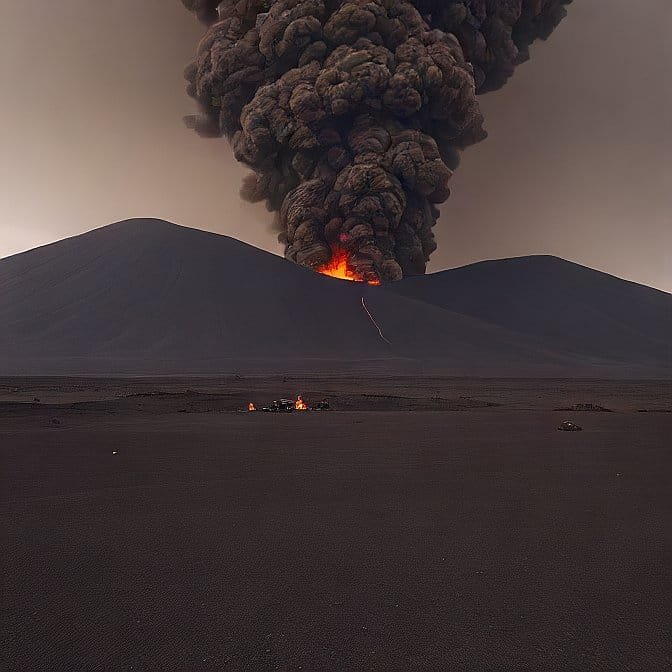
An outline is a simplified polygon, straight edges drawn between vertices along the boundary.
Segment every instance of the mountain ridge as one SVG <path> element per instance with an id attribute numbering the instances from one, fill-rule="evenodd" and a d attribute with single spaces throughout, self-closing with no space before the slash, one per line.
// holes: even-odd
<path id="1" fill-rule="evenodd" d="M 465 375 L 611 375 L 655 377 L 657 371 L 671 369 L 666 344 L 658 344 L 652 334 L 667 334 L 668 320 L 648 317 L 647 331 L 632 335 L 624 325 L 606 349 L 577 347 L 570 337 L 563 344 L 561 322 L 546 333 L 529 317 L 517 322 L 504 320 L 486 299 L 492 272 L 500 262 L 485 262 L 372 288 L 321 276 L 233 238 L 151 218 L 122 221 L 0 260 L 0 374 L 155 374 L 346 370 L 371 367 L 382 373 L 408 372 Z M 588 271 L 591 287 L 600 272 L 544 255 L 516 260 L 552 259 Z M 362 308 L 363 299 L 392 345 L 387 345 Z M 670 297 L 663 292 L 615 278 L 608 282 L 627 283 Z M 519 281 L 509 285 L 509 302 L 514 301 Z"/>
<path id="2" fill-rule="evenodd" d="M 414 298 L 504 327 L 512 331 L 541 338 L 551 346 L 582 354 L 605 354 L 616 359 L 624 348 L 636 347 L 640 357 L 653 361 L 672 356 L 672 295 L 665 292 L 549 255 L 539 255 L 482 262 L 434 274 L 430 280 L 422 276 L 411 278 L 392 286 L 390 290 L 408 298 Z M 563 311 L 562 319 L 558 319 L 558 311 Z"/>

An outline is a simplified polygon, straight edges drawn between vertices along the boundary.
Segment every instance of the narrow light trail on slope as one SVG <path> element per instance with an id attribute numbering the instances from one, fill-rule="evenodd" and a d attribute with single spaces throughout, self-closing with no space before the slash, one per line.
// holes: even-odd
<path id="1" fill-rule="evenodd" d="M 362 306 L 371 321 L 378 331 L 381 339 L 389 345 L 392 345 L 390 341 L 386 339 L 380 327 L 367 307 L 365 302 L 364 297 L 361 297 Z"/>

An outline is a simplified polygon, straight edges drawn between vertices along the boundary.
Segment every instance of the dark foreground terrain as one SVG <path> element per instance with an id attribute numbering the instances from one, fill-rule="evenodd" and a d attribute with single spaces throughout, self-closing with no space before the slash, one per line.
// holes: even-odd
<path id="1" fill-rule="evenodd" d="M 1 518 L 3 557 L 1 670 L 11 671 L 134 671 L 295 670 L 566 671 L 625 670 L 654 672 L 672 669 L 672 583 L 672 383 L 633 382 L 424 379 L 250 379 L 182 380 L 0 379 Z M 286 415 L 236 412 L 251 400 L 258 404 L 299 393 L 309 402 L 328 397 L 333 411 Z M 584 432 L 556 431 L 564 419 L 580 424 Z M 568 410 L 576 404 L 594 404 L 613 412 Z"/>

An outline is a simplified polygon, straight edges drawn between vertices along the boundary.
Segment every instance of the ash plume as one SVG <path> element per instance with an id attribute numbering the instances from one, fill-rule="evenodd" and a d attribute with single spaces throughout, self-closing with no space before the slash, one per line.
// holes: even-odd
<path id="1" fill-rule="evenodd" d="M 209 25 L 194 62 L 187 67 L 188 92 L 198 101 L 202 113 L 187 120 L 202 136 L 228 136 L 237 159 L 254 169 L 240 192 L 247 201 L 264 201 L 275 213 L 287 259 L 317 269 L 329 261 L 336 246 L 347 250 L 350 265 L 363 280 L 396 280 L 405 275 L 422 274 L 436 245 L 433 232 L 441 204 L 449 197 L 449 182 L 463 149 L 486 138 L 477 95 L 500 88 L 528 56 L 528 47 L 536 38 L 546 38 L 564 16 L 567 0 L 196 0 L 182 0 L 186 7 Z"/>

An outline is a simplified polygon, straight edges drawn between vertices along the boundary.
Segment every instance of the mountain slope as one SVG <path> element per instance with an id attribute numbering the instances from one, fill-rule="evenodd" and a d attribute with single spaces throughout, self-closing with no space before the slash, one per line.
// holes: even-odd
<path id="1" fill-rule="evenodd" d="M 457 370 L 466 371 L 491 363 L 505 366 L 548 359 L 518 338 L 469 318 L 373 288 L 322 277 L 233 239 L 153 220 L 128 220 L 0 261 L 0 371 L 10 373 L 188 373 L 253 369 L 281 371 L 310 364 L 310 360 L 329 361 L 331 370 L 340 368 L 340 361 L 429 359 L 452 358 L 452 352 L 460 353 Z M 381 338 L 361 305 L 362 296 L 384 327 L 392 349 Z M 491 352 L 482 352 L 491 341 L 496 343 Z"/>
<path id="2" fill-rule="evenodd" d="M 416 289 L 415 279 L 384 288 L 364 286 L 323 277 L 228 237 L 177 226 L 157 219 L 125 221 L 0 261 L 0 374 L 172 374 L 241 372 L 344 371 L 354 368 L 390 372 L 430 372 L 468 375 L 617 375 L 653 375 L 659 362 L 622 352 L 618 367 L 600 353 L 568 354 L 560 338 L 547 339 L 536 330 L 517 334 L 485 305 L 480 316 L 461 314 L 443 305 L 441 296 L 455 291 L 442 274 L 418 279 L 429 281 L 417 297 L 399 295 Z M 385 342 L 362 306 L 363 299 L 391 345 Z"/>
<path id="3" fill-rule="evenodd" d="M 672 367 L 672 295 L 600 272 L 552 256 L 533 256 L 482 262 L 425 276 L 408 278 L 388 289 L 407 298 L 414 298 L 462 314 L 471 316 L 539 340 L 552 349 L 560 348 L 583 356 L 601 357 L 617 362 L 635 362 Z"/>

